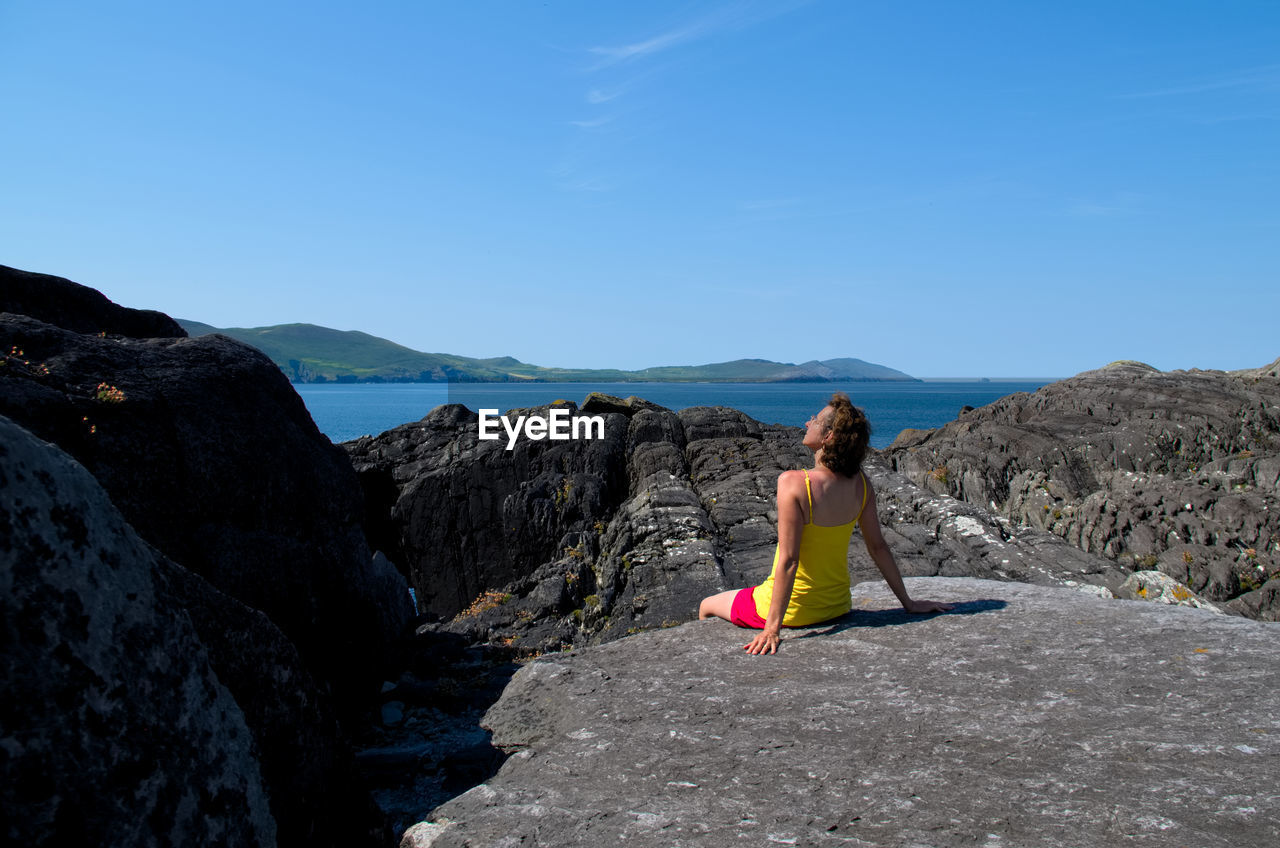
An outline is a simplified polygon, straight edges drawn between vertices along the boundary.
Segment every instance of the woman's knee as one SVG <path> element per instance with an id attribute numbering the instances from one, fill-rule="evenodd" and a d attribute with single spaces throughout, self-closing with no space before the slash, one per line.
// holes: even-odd
<path id="1" fill-rule="evenodd" d="M 699 620 L 713 617 L 718 617 L 731 621 L 732 604 L 738 590 L 731 590 L 706 597 L 702 600 L 699 607 Z"/>

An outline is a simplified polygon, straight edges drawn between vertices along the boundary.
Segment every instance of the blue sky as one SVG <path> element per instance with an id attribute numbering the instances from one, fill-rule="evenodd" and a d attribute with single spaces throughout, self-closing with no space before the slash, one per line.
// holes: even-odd
<path id="1" fill-rule="evenodd" d="M 306 322 L 369 332 L 424 351 L 518 358 L 541 365 L 633 368 L 757 357 L 792 362 L 852 355 L 922 376 L 1066 376 L 1119 359 L 1139 359 L 1161 368 L 1255 368 L 1280 356 L 1274 325 L 1280 309 L 1280 4 L 1276 2 L 601 2 L 79 2 L 0 0 L 0 263 L 75 279 L 122 303 L 227 327 Z"/>

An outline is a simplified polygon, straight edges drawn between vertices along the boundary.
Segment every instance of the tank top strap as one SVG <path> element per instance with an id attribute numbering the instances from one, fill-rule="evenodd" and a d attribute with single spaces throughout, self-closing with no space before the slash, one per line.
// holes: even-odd
<path id="1" fill-rule="evenodd" d="M 809 508 L 807 524 L 813 524 L 813 509 L 810 479 L 806 469 L 804 473 L 806 485 L 806 490 Z"/>
<path id="2" fill-rule="evenodd" d="M 858 514 L 855 518 L 855 522 L 859 522 L 866 505 L 867 500 L 869 483 L 867 479 L 864 471 L 859 471 L 862 477 L 863 487 L 863 494 L 862 503 Z"/>

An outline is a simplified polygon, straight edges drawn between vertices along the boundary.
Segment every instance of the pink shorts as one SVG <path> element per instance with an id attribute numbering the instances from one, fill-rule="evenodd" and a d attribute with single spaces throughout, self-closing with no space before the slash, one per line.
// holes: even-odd
<path id="1" fill-rule="evenodd" d="M 764 628 L 766 621 L 758 615 L 753 596 L 754 587 L 749 587 L 741 590 L 735 595 L 731 608 L 731 622 L 739 627 L 760 629 Z"/>

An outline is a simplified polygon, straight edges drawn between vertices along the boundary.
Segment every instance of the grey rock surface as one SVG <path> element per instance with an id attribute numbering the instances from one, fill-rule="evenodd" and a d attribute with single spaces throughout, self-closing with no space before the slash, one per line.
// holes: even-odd
<path id="1" fill-rule="evenodd" d="M 926 617 L 907 616 L 879 583 L 854 588 L 854 612 L 837 622 L 789 632 L 776 656 L 752 657 L 741 651 L 747 634 L 718 619 L 651 632 L 537 661 L 523 668 L 485 718 L 496 744 L 514 752 L 494 778 L 438 808 L 430 819 L 443 827 L 414 833 L 434 846 L 762 845 L 961 846 L 1260 846 L 1280 843 L 1280 796 L 1273 783 L 1280 751 L 1280 666 L 1273 655 L 1280 626 L 1180 607 L 1095 598 L 1067 589 L 965 578 L 908 579 L 912 594 L 956 601 L 953 613 Z"/>
<path id="2" fill-rule="evenodd" d="M 170 597 L 162 574 L 173 566 L 135 534 L 83 466 L 0 416 L 0 717 L 0 834 L 11 845 L 275 845 L 277 830 L 245 714 L 213 671 L 208 654 L 184 609 Z"/>
<path id="3" fill-rule="evenodd" d="M 884 454 L 892 466 L 919 486 L 975 504 L 1017 524 L 1042 528 L 1125 570 L 1158 569 L 1228 611 L 1269 620 L 1280 618 L 1275 586 L 1266 586 L 1280 575 L 1280 386 L 1276 364 L 1243 372 L 1189 371 L 1162 372 L 1140 363 L 1121 362 L 1046 386 L 1033 394 L 1017 393 L 977 410 L 968 411 L 936 431 L 905 431 Z"/>

